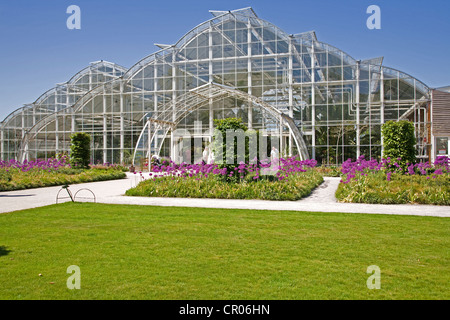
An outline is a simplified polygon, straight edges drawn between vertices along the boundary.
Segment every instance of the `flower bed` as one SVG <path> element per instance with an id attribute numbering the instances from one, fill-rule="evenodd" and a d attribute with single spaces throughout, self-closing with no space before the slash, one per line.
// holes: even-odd
<path id="1" fill-rule="evenodd" d="M 177 165 L 171 162 L 168 166 L 156 167 L 153 173 L 147 174 L 147 177 L 141 174 L 143 178 L 148 178 L 136 187 L 126 191 L 127 196 L 170 197 L 205 198 L 240 199 L 285 200 L 298 200 L 310 194 L 313 189 L 323 182 L 322 175 L 312 170 L 316 164 L 315 160 L 298 161 L 294 158 L 282 159 L 280 165 L 275 168 L 268 163 L 252 164 L 241 164 L 235 167 L 229 166 L 220 167 L 216 164 L 199 164 L 189 165 L 185 164 Z"/>
<path id="2" fill-rule="evenodd" d="M 21 163 L 14 160 L 6 161 L 0 161 L 0 191 L 7 191 L 59 185 L 120 179 L 126 176 L 123 172 L 123 168 L 119 166 L 108 166 L 94 167 L 90 169 L 73 169 L 68 162 L 66 157 L 59 159 L 50 159 L 46 161 L 41 160 L 31 161 L 26 161 Z"/>
<path id="3" fill-rule="evenodd" d="M 364 157 L 360 157 L 357 161 L 353 162 L 349 160 L 344 163 L 342 167 L 342 171 L 343 177 L 336 193 L 336 197 L 339 201 L 346 202 L 386 204 L 419 204 L 450 205 L 450 170 L 448 157 L 438 157 L 432 166 L 428 163 L 408 164 L 403 168 L 398 163 L 400 160 L 383 159 L 379 162 L 373 159 L 369 161 L 364 159 Z"/>

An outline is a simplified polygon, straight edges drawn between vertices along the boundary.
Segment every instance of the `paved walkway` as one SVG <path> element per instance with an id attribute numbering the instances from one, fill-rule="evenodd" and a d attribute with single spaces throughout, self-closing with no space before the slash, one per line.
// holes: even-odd
<path id="1" fill-rule="evenodd" d="M 319 212 L 340 212 L 378 214 L 416 215 L 425 216 L 450 217 L 450 206 L 410 205 L 386 205 L 364 204 L 338 203 L 335 198 L 334 194 L 341 178 L 325 178 L 324 183 L 320 186 L 307 198 L 297 201 L 278 201 L 211 199 L 170 198 L 132 197 L 123 196 L 126 190 L 136 185 L 139 181 L 137 175 L 127 174 L 127 179 L 70 185 L 73 194 L 83 188 L 90 188 L 95 194 L 99 203 L 139 205 L 220 208 L 248 209 L 259 210 L 285 210 Z M 55 204 L 57 194 L 61 187 L 52 187 L 5 192 L 0 192 L 0 213 L 38 207 Z M 80 191 L 79 196 L 84 197 L 90 194 Z M 64 190 L 61 194 L 68 195 Z"/>

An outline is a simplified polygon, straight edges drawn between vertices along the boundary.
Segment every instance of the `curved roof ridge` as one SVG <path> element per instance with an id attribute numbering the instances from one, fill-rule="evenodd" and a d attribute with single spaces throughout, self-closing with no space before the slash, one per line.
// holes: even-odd
<path id="1" fill-rule="evenodd" d="M 246 8 L 236 9 L 231 11 L 213 10 L 209 10 L 210 13 L 215 17 L 228 13 L 238 13 L 244 15 L 252 16 L 253 17 L 258 18 L 257 14 L 255 12 L 252 7 L 244 7 Z"/>
<path id="2" fill-rule="evenodd" d="M 183 44 L 189 41 L 182 41 L 185 39 L 191 40 L 190 39 L 196 36 L 189 37 L 189 35 L 197 29 L 206 25 L 215 20 L 222 19 L 227 16 L 241 16 L 256 20 L 260 22 L 261 24 L 265 24 L 272 27 L 287 39 L 290 35 L 282 29 L 268 21 L 260 18 L 255 14 L 252 16 L 247 15 L 240 12 L 242 10 L 227 11 L 223 11 L 224 13 L 201 23 L 195 27 L 190 30 L 176 42 L 174 46 L 180 48 L 183 46 L 179 46 L 180 43 Z M 253 9 L 252 10 L 254 13 Z"/>
<path id="3" fill-rule="evenodd" d="M 128 69 L 122 66 L 115 63 L 103 60 L 98 61 L 92 62 L 89 65 L 79 71 L 75 74 L 67 81 L 61 84 L 71 84 L 75 82 L 79 77 L 77 79 L 76 77 L 83 74 L 94 66 L 102 65 L 107 65 L 119 68 L 120 69 L 125 73 Z"/>
<path id="4" fill-rule="evenodd" d="M 173 46 L 169 46 L 171 47 L 165 47 L 153 53 L 148 55 L 141 59 L 128 69 L 122 76 L 125 79 L 129 79 L 131 78 L 130 74 L 132 75 L 139 70 L 140 70 L 139 65 L 140 67 L 148 65 L 152 62 L 151 58 L 155 57 L 156 55 L 161 53 L 165 51 L 168 51 L 173 50 Z M 145 62 L 145 61 L 149 61 L 150 62 L 146 63 Z"/>
<path id="5" fill-rule="evenodd" d="M 234 16 L 232 17 L 240 16 L 258 20 L 263 25 L 269 26 L 275 29 L 280 36 L 281 34 L 285 38 L 292 37 L 296 40 L 309 41 L 318 44 L 343 54 L 346 59 L 354 64 L 358 60 L 346 52 L 334 46 L 322 41 L 317 40 L 317 37 L 315 31 L 308 31 L 291 35 L 272 23 L 258 17 L 251 6 L 246 8 L 238 9 L 230 11 L 210 10 L 213 15 L 213 18 L 207 20 L 192 28 L 179 39 L 174 45 L 166 46 L 155 52 L 141 59 L 123 74 L 122 79 L 130 79 L 131 77 L 145 66 L 150 64 L 159 55 L 165 52 L 165 54 L 172 54 L 176 47 L 178 49 L 182 48 L 185 43 L 194 38 L 203 30 L 198 30 L 199 28 L 207 26 L 214 21 L 221 22 L 225 20 L 224 18 L 228 16 Z M 407 74 L 399 70 L 395 70 L 410 77 L 415 79 L 425 87 L 428 88 L 423 82 L 410 75 Z M 390 69 L 394 70 L 396 69 L 390 68 Z"/>
<path id="6" fill-rule="evenodd" d="M 39 106 L 39 104 L 53 93 L 60 88 L 74 83 L 78 79 L 85 74 L 94 66 L 106 66 L 104 65 L 111 66 L 117 68 L 122 72 L 122 76 L 127 70 L 126 68 L 115 63 L 103 60 L 92 62 L 90 64 L 79 71 L 74 75 L 67 81 L 62 83 L 57 84 L 53 87 L 47 90 L 43 93 L 35 100 L 31 103 L 25 105 L 16 109 L 10 113 L 3 119 L 2 124 L 6 125 L 10 119 L 18 113 L 26 109 L 30 109 L 36 106 Z M 111 74 L 112 77 L 116 77 L 112 80 L 114 80 L 120 77 L 115 75 Z M 52 109 L 51 112 L 55 112 Z"/>
<path id="7" fill-rule="evenodd" d="M 37 105 L 44 99 L 48 96 L 49 96 L 51 92 L 56 91 L 57 89 L 62 87 L 68 85 L 72 84 L 83 75 L 87 74 L 87 72 L 92 66 L 99 65 L 108 65 L 116 67 L 121 68 L 123 72 L 126 72 L 126 68 L 111 62 L 102 60 L 101 61 L 91 62 L 90 65 L 84 68 L 79 71 L 74 75 L 66 82 L 61 83 L 56 85 L 52 88 L 46 91 L 38 97 L 35 101 L 30 104 L 33 105 Z M 115 77 L 115 79 L 119 78 L 121 76 L 116 76 L 111 74 L 111 76 Z"/>
<path id="8" fill-rule="evenodd" d="M 192 28 L 186 33 L 173 45 L 161 48 L 161 49 L 144 57 L 127 70 L 123 75 L 123 79 L 128 79 L 137 71 L 135 67 L 148 65 L 152 60 L 153 57 L 162 52 L 167 51 L 173 51 L 174 47 L 180 48 L 179 45 L 182 41 L 187 38 L 190 39 L 195 37 L 195 35 L 188 38 L 188 36 L 198 28 L 202 26 L 206 25 L 212 21 L 223 18 L 224 16 L 231 15 L 235 14 L 249 17 L 254 18 L 261 22 L 265 23 L 273 27 L 278 30 L 287 37 L 289 36 L 286 32 L 275 25 L 269 22 L 258 17 L 254 11 L 251 7 L 229 11 L 216 11 L 212 10 L 213 12 L 217 12 L 217 15 L 213 14 L 214 17 L 203 22 Z M 243 12 L 248 12 L 249 8 L 255 14 L 251 16 L 243 14 Z M 146 60 L 149 63 L 145 63 Z"/>
<path id="9" fill-rule="evenodd" d="M 387 66 L 381 66 L 384 72 L 386 70 L 391 70 L 398 73 L 408 77 L 409 78 L 414 79 L 418 84 L 422 86 L 424 90 L 429 91 L 431 90 L 430 87 L 416 77 L 409 74 L 400 70 Z M 427 92 L 426 92 L 427 94 L 429 93 Z"/>
<path id="10" fill-rule="evenodd" d="M 26 109 L 30 108 L 33 105 L 31 104 L 26 104 L 21 107 L 17 108 L 11 112 L 1 121 L 1 125 L 3 126 L 7 124 L 9 120 L 9 118 L 11 118 L 23 110 Z"/>

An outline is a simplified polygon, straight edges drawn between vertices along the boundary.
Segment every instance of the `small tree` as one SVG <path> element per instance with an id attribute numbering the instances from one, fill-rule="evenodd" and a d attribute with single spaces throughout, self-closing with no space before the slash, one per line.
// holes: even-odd
<path id="1" fill-rule="evenodd" d="M 89 134 L 82 132 L 78 133 L 74 133 L 71 137 L 71 145 L 70 150 L 71 148 L 70 161 L 72 167 L 76 167 L 87 168 L 89 167 L 90 155 L 90 148 L 91 138 Z"/>
<path id="2" fill-rule="evenodd" d="M 238 164 L 237 161 L 237 142 L 235 141 L 229 150 L 227 150 L 226 139 L 226 134 L 227 130 L 243 130 L 244 132 L 248 130 L 247 126 L 242 122 L 241 118 L 228 118 L 224 119 L 215 119 L 214 122 L 215 126 L 215 130 L 220 131 L 223 137 L 223 141 L 215 141 L 213 148 L 216 155 L 219 155 L 221 149 L 222 153 L 223 159 L 215 159 L 220 161 L 224 164 L 226 163 L 227 153 L 232 154 L 234 159 L 234 164 Z M 246 143 L 246 150 L 248 149 Z"/>
<path id="3" fill-rule="evenodd" d="M 406 120 L 402 120 L 397 122 L 393 121 L 389 121 L 382 125 L 383 144 L 384 148 L 383 157 L 388 158 L 389 157 L 403 167 L 405 167 L 407 163 L 414 163 L 416 160 L 416 152 L 415 147 L 416 141 L 413 123 Z M 397 159 L 401 157 L 401 161 Z"/>
<path id="4" fill-rule="evenodd" d="M 227 146 L 226 140 L 227 130 L 242 130 L 245 134 L 248 130 L 247 126 L 243 123 L 241 118 L 227 118 L 223 119 L 214 119 L 215 129 L 215 137 L 218 130 L 222 134 L 223 141 L 215 140 L 213 144 L 213 151 L 216 157 L 216 162 L 222 163 L 218 166 L 221 168 L 227 168 L 228 174 L 224 177 L 228 181 L 237 181 L 243 175 L 234 169 L 239 164 L 237 159 L 243 158 L 244 162 L 248 163 L 254 159 L 249 159 L 250 153 L 249 149 L 250 143 L 253 147 L 254 143 L 258 148 L 258 132 L 256 131 L 251 135 L 247 136 L 245 139 L 245 155 L 239 154 L 237 138 L 234 142 Z M 232 163 L 227 163 L 227 158 L 232 158 Z"/>

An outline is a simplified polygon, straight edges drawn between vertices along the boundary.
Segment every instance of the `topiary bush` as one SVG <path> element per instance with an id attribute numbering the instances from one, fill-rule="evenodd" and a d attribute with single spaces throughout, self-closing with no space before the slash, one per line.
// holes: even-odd
<path id="1" fill-rule="evenodd" d="M 383 157 L 386 159 L 390 158 L 392 160 L 397 161 L 398 164 L 404 168 L 406 167 L 408 163 L 415 163 L 416 159 L 416 150 L 415 148 L 416 140 L 414 132 L 414 126 L 412 122 L 405 120 L 399 121 L 389 121 L 382 125 L 383 147 L 384 145 Z"/>
<path id="2" fill-rule="evenodd" d="M 216 159 L 216 161 L 220 161 L 221 163 L 226 164 L 227 156 L 228 153 L 233 155 L 234 164 L 238 164 L 237 161 L 237 141 L 234 142 L 233 146 L 227 150 L 226 139 L 227 130 L 240 130 L 244 131 L 244 132 L 248 130 L 247 126 L 243 123 L 241 118 L 227 118 L 225 119 L 215 119 L 214 122 L 215 126 L 215 130 L 220 131 L 223 137 L 223 141 L 214 141 L 213 149 L 216 155 L 222 154 L 223 159 Z M 246 143 L 246 152 L 248 149 L 248 143 Z"/>
<path id="3" fill-rule="evenodd" d="M 238 173 L 233 169 L 239 164 L 237 159 L 238 159 L 237 141 L 234 141 L 233 145 L 227 148 L 226 139 L 227 130 L 240 130 L 244 131 L 244 132 L 248 130 L 247 126 L 243 123 L 241 118 L 227 118 L 223 119 L 215 119 L 214 122 L 215 128 L 215 132 L 220 131 L 223 137 L 223 141 L 215 140 L 213 144 L 212 149 L 215 155 L 215 161 L 221 164 L 218 166 L 221 168 L 227 168 L 228 172 L 230 172 L 230 175 L 225 175 L 224 179 L 228 181 L 233 181 L 235 182 L 239 180 Z M 245 145 L 246 159 L 248 161 L 248 141 L 246 141 Z M 227 163 L 227 155 L 233 156 L 233 163 Z"/>
<path id="4" fill-rule="evenodd" d="M 71 149 L 70 160 L 71 166 L 75 168 L 89 168 L 90 156 L 90 148 L 91 138 L 89 134 L 82 132 L 78 133 L 74 133 L 71 137 L 71 144 L 70 151 Z"/>

